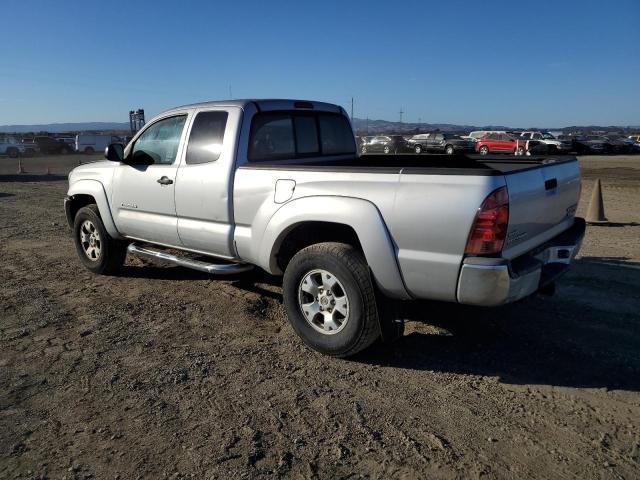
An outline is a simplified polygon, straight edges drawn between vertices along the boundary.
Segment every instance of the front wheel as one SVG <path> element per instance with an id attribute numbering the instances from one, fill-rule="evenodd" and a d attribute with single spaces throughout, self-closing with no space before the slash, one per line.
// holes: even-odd
<path id="1" fill-rule="evenodd" d="M 479 153 L 482 155 L 487 155 L 489 152 L 489 150 L 487 146 L 481 146 L 479 150 Z"/>
<path id="2" fill-rule="evenodd" d="M 415 145 L 414 150 L 416 154 L 421 154 L 422 152 L 422 146 L 420 145 Z"/>
<path id="3" fill-rule="evenodd" d="M 387 145 L 385 145 L 383 149 L 383 151 L 385 154 L 389 154 L 391 151 L 390 147 Z"/>
<path id="4" fill-rule="evenodd" d="M 80 209 L 75 216 L 73 233 L 74 241 L 79 258 L 86 268 L 95 273 L 107 275 L 116 273 L 123 266 L 126 255 L 126 244 L 110 237 L 101 219 L 97 205 L 92 204 Z"/>
<path id="5" fill-rule="evenodd" d="M 380 330 L 373 283 L 365 260 L 362 254 L 351 245 L 328 242 L 309 246 L 296 254 L 286 268 L 283 284 L 284 301 L 289 321 L 296 332 L 307 345 L 324 354 L 339 357 L 348 357 L 368 347 L 380 337 Z"/>
<path id="6" fill-rule="evenodd" d="M 445 153 L 448 155 L 453 155 L 454 153 L 454 147 L 451 145 L 446 145 L 445 148 Z"/>

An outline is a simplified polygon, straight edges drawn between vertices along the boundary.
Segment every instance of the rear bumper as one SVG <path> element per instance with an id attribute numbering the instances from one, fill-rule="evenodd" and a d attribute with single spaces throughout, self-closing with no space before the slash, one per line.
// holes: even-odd
<path id="1" fill-rule="evenodd" d="M 459 277 L 457 292 L 458 303 L 485 306 L 495 306 L 516 301 L 534 293 L 566 272 L 571 262 L 579 251 L 585 232 L 585 221 L 581 218 L 576 218 L 572 227 L 535 249 L 511 261 L 499 258 L 469 257 L 464 260 Z"/>

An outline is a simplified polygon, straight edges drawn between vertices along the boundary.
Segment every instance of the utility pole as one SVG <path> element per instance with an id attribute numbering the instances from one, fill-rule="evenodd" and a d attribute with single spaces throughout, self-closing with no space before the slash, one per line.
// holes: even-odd
<path id="1" fill-rule="evenodd" d="M 369 119 L 367 114 L 366 123 L 366 134 L 368 137 L 369 133 Z"/>
<path id="2" fill-rule="evenodd" d="M 402 108 L 401 106 L 399 113 L 399 123 L 402 124 L 403 117 L 403 113 L 405 113 Z"/>
<path id="3" fill-rule="evenodd" d="M 351 120 L 353 123 L 354 119 L 354 99 L 355 98 L 351 97 Z"/>
<path id="4" fill-rule="evenodd" d="M 230 83 L 229 86 L 229 99 L 232 99 L 233 98 L 232 91 L 232 87 Z"/>

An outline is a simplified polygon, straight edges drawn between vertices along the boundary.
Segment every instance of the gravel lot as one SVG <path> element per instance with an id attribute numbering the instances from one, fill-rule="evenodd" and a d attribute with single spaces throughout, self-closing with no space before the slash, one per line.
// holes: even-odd
<path id="1" fill-rule="evenodd" d="M 0 478 L 381 478 L 639 478 L 640 466 L 640 157 L 588 157 L 580 160 L 585 181 L 578 213 L 584 215 L 595 177 L 602 179 L 609 227 L 589 227 L 583 250 L 572 272 L 561 280 L 557 295 L 495 309 L 480 309 L 426 302 L 405 304 L 403 311 L 408 320 L 406 336 L 391 346 L 379 345 L 351 360 L 330 359 L 304 348 L 285 320 L 279 280 L 257 272 L 220 280 L 179 267 L 155 265 L 131 257 L 121 277 L 98 277 L 85 270 L 77 260 L 62 209 L 68 169 L 87 156 L 23 159 L 25 171 L 40 175 L 16 175 L 17 160 L 0 159 Z M 53 175 L 42 175 L 48 165 Z"/>

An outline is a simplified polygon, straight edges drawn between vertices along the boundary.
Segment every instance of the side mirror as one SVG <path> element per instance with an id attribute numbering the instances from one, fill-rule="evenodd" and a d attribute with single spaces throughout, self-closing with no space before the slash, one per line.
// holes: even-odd
<path id="1" fill-rule="evenodd" d="M 105 150 L 105 158 L 108 160 L 118 162 L 123 162 L 124 156 L 124 146 L 119 143 L 113 143 L 108 146 Z"/>

